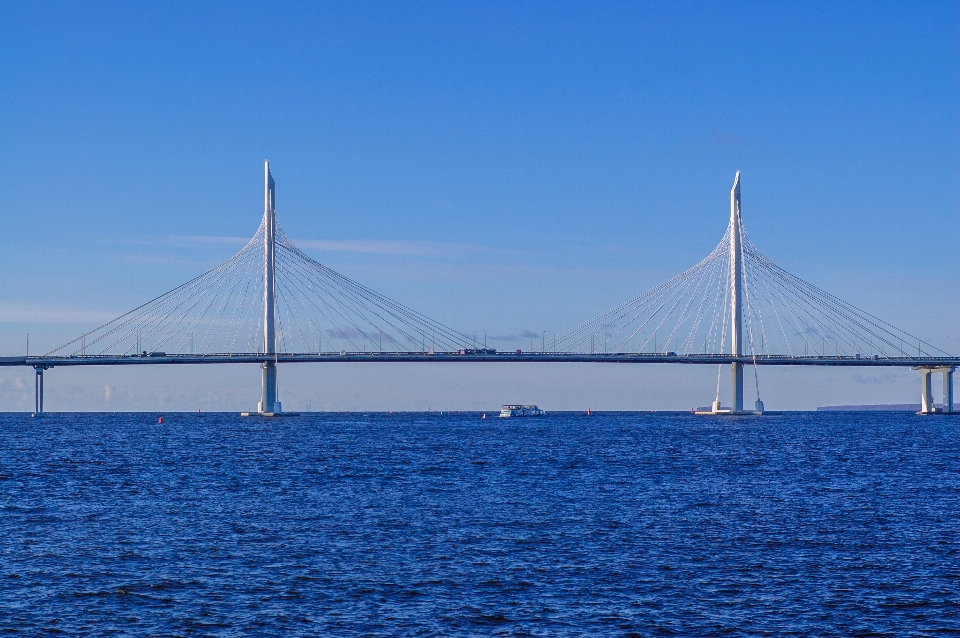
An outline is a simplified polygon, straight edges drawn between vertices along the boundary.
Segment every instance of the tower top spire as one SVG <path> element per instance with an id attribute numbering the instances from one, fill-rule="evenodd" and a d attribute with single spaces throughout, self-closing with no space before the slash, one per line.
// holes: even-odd
<path id="1" fill-rule="evenodd" d="M 269 160 L 265 160 L 264 167 L 265 193 L 264 191 L 265 203 L 265 216 L 268 211 L 275 211 L 275 183 L 270 171 Z"/>
<path id="2" fill-rule="evenodd" d="M 734 182 L 731 191 L 731 224 L 739 225 L 740 209 L 740 171 L 738 170 L 735 175 Z"/>

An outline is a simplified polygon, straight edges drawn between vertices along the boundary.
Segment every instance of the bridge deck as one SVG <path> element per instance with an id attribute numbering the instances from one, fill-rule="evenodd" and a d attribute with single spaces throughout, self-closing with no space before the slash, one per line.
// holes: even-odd
<path id="1" fill-rule="evenodd" d="M 614 354 L 548 353 L 537 352 L 529 353 L 461 354 L 457 352 L 417 353 L 404 352 L 301 353 L 275 354 L 248 353 L 232 354 L 94 355 L 59 357 L 41 356 L 19 357 L 0 357 L 0 366 L 22 366 L 41 367 L 127 365 L 260 363 L 274 361 L 281 363 L 318 363 L 401 362 L 446 363 L 454 362 L 535 363 L 604 363 L 727 364 L 735 362 L 761 365 L 806 366 L 917 367 L 960 366 L 960 357 L 908 357 L 876 358 L 841 356 L 781 356 L 777 355 L 747 356 L 657 353 L 641 354 L 619 353 Z"/>

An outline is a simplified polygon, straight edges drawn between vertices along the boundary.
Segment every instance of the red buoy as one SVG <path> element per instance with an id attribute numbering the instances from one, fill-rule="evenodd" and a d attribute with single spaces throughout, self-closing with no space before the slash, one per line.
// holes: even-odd
<path id="1" fill-rule="evenodd" d="M 161 416 L 158 420 L 158 424 L 162 424 L 163 423 L 163 419 Z"/>
<path id="2" fill-rule="evenodd" d="M 591 414 L 591 410 L 592 409 L 588 408 L 587 415 L 590 416 Z"/>

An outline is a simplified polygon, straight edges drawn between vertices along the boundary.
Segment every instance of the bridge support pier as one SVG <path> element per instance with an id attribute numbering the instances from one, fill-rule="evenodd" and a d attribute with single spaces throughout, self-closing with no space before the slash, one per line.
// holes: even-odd
<path id="1" fill-rule="evenodd" d="M 925 415 L 940 413 L 952 413 L 954 400 L 953 391 L 953 378 L 954 366 L 944 366 L 934 367 L 916 367 L 921 375 L 921 408 L 918 414 Z M 936 408 L 934 403 L 932 385 L 932 375 L 938 372 L 942 374 L 943 382 L 943 408 Z"/>
<path id="2" fill-rule="evenodd" d="M 731 407 L 733 412 L 743 412 L 743 363 L 736 362 L 731 365 Z"/>
<path id="3" fill-rule="evenodd" d="M 277 389 L 277 367 L 275 362 L 267 362 L 262 365 L 262 383 L 261 400 L 258 406 L 258 412 L 263 413 L 277 413 L 281 412 L 280 404 L 276 401 Z"/>
<path id="4" fill-rule="evenodd" d="M 920 414 L 931 414 L 935 412 L 933 400 L 931 377 L 933 372 L 932 368 L 920 368 L 921 380 L 921 405 Z"/>
<path id="5" fill-rule="evenodd" d="M 35 407 L 34 416 L 40 416 L 43 412 L 43 376 L 44 366 L 39 366 L 35 366 Z"/>
<path id="6" fill-rule="evenodd" d="M 946 413 L 952 413 L 953 411 L 954 400 L 953 391 L 953 377 L 954 367 L 945 367 L 941 369 L 943 380 L 943 411 Z"/>

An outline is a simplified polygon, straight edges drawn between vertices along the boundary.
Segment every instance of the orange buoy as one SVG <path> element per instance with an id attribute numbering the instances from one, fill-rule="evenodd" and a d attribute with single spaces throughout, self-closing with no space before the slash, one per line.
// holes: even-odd
<path id="1" fill-rule="evenodd" d="M 161 416 L 158 420 L 158 424 L 162 424 L 163 423 L 163 419 Z"/>

